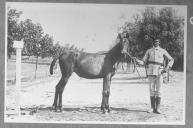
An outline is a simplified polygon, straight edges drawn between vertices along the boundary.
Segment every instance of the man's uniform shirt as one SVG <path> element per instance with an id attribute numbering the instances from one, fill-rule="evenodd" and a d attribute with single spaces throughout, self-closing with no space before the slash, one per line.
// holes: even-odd
<path id="1" fill-rule="evenodd" d="M 164 57 L 164 56 L 169 60 L 169 64 L 168 62 L 167 66 L 172 67 L 172 66 L 174 62 L 174 60 L 169 54 L 166 50 L 158 46 L 159 47 L 154 47 L 150 49 L 148 49 L 145 55 L 142 60 L 143 60 L 146 65 L 147 63 L 148 68 L 147 73 L 147 75 L 156 75 L 156 76 L 160 74 L 163 69 Z"/>

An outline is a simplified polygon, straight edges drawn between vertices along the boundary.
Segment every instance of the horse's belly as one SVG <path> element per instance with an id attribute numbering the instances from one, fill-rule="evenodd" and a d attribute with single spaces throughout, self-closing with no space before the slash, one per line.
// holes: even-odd
<path id="1" fill-rule="evenodd" d="M 81 62 L 78 66 L 78 67 L 75 72 L 81 77 L 88 78 L 101 78 L 102 76 L 102 70 L 103 64 L 103 60 L 99 58 L 100 59 L 89 59 L 82 61 Z"/>
<path id="2" fill-rule="evenodd" d="M 88 78 L 98 78 L 102 77 L 101 72 L 101 68 L 96 66 L 95 67 L 87 65 L 85 65 L 81 66 L 77 71 L 75 71 L 77 74 L 78 75 L 81 77 Z"/>

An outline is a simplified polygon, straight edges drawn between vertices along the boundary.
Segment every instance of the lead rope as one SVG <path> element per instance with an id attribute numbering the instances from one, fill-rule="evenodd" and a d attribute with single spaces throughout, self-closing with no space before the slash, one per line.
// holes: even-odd
<path id="1" fill-rule="evenodd" d="M 135 65 L 136 72 L 137 70 L 138 75 L 141 79 L 142 81 L 146 82 L 140 74 L 136 66 Z M 136 60 L 133 58 L 135 57 L 133 57 L 127 52 L 125 52 L 134 62 L 136 65 Z M 146 71 L 146 67 L 145 65 L 145 69 Z"/>
<path id="2" fill-rule="evenodd" d="M 136 66 L 135 65 L 136 72 L 137 70 L 138 75 L 141 79 L 142 81 L 146 82 L 142 76 L 140 74 Z M 146 67 L 145 65 L 145 69 L 146 71 Z"/>

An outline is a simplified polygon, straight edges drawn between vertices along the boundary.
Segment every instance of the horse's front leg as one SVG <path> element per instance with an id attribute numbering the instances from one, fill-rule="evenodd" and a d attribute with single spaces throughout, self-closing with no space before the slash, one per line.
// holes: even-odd
<path id="1" fill-rule="evenodd" d="M 110 112 L 109 103 L 110 88 L 111 80 L 111 74 L 109 74 L 105 76 L 103 80 L 103 87 L 102 96 L 102 100 L 101 109 L 103 113 L 106 113 L 106 111 Z"/>
<path id="2" fill-rule="evenodd" d="M 110 93 L 111 79 L 114 74 L 115 73 L 111 74 L 108 80 L 108 88 L 107 101 L 106 108 L 109 113 L 111 112 L 109 102 Z"/>

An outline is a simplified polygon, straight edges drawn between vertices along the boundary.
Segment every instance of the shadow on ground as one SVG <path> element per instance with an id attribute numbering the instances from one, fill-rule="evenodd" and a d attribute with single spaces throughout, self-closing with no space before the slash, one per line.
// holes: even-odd
<path id="1" fill-rule="evenodd" d="M 65 112 L 86 112 L 84 111 L 89 112 L 93 112 L 91 113 L 95 112 L 97 113 L 101 111 L 101 108 L 99 107 L 63 107 L 62 111 Z M 40 107 L 36 106 L 38 107 L 21 108 L 21 111 L 29 111 L 30 114 L 33 114 L 37 112 L 38 111 L 54 111 L 53 107 Z M 139 112 L 146 112 L 148 111 L 137 109 L 124 108 L 116 107 L 110 107 L 111 111 L 116 112 L 136 112 L 134 113 Z"/>

